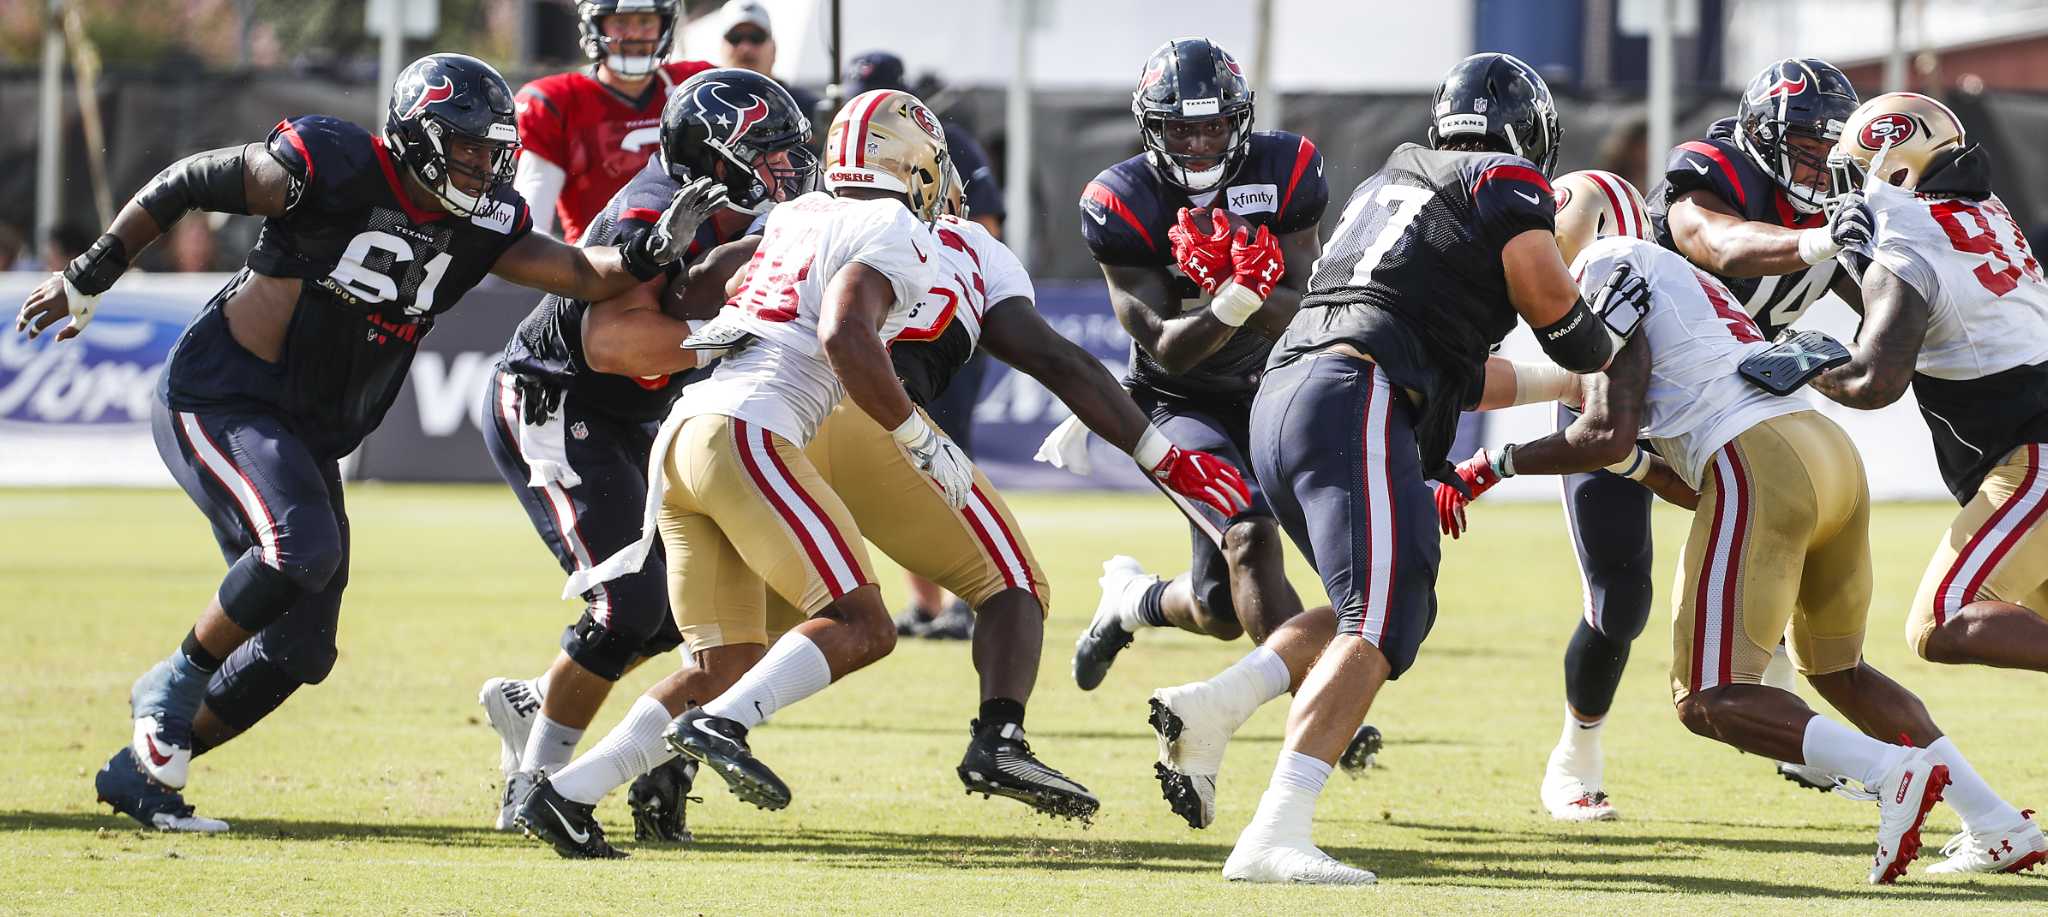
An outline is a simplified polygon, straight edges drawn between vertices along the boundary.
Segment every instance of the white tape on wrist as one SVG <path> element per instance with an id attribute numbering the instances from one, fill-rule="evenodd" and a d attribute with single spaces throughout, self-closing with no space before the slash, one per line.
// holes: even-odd
<path id="1" fill-rule="evenodd" d="M 1237 284 L 1233 281 L 1222 285 L 1210 302 L 1209 309 L 1219 321 L 1232 327 L 1240 327 L 1263 305 L 1263 300 L 1253 291 Z"/>
<path id="2" fill-rule="evenodd" d="M 1798 253 L 1802 260 L 1809 265 L 1816 265 L 1833 258 L 1843 250 L 1833 239 L 1827 226 L 1801 230 L 1798 239 Z"/>
<path id="3" fill-rule="evenodd" d="M 60 279 L 66 297 L 72 328 L 80 332 L 92 321 L 101 297 L 97 295 L 87 295 L 78 290 L 63 272 L 58 272 L 56 276 Z"/>
<path id="4" fill-rule="evenodd" d="M 1571 373 L 1552 363 L 1510 361 L 1517 387 L 1511 404 L 1517 406 L 1536 403 L 1564 400 L 1568 395 L 1576 392 L 1577 385 Z"/>
<path id="5" fill-rule="evenodd" d="M 1621 461 L 1605 466 L 1604 470 L 1640 482 L 1647 476 L 1650 466 L 1649 456 L 1639 447 L 1632 447 L 1630 455 Z"/>
<path id="6" fill-rule="evenodd" d="M 1148 470 L 1154 469 L 1167 458 L 1173 447 L 1173 443 L 1154 426 L 1148 425 L 1131 454 L 1135 461 L 1142 467 Z"/>
<path id="7" fill-rule="evenodd" d="M 901 445 L 914 448 L 932 435 L 932 431 L 921 414 L 913 410 L 905 420 L 891 431 L 892 438 Z"/>

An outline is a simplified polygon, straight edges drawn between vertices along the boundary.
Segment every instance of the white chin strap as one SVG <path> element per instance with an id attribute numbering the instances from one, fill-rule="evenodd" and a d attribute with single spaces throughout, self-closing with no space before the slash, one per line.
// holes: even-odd
<path id="1" fill-rule="evenodd" d="M 617 54 L 607 54 L 604 59 L 606 67 L 618 75 L 633 77 L 644 76 L 653 72 L 658 63 L 657 57 L 649 56 L 628 56 Z"/>
<path id="2" fill-rule="evenodd" d="M 1787 187 L 1786 199 L 1792 205 L 1793 209 L 1803 214 L 1811 214 L 1820 212 L 1824 209 L 1823 200 L 1824 196 L 1820 190 L 1808 185 L 1797 183 L 1790 183 Z"/>

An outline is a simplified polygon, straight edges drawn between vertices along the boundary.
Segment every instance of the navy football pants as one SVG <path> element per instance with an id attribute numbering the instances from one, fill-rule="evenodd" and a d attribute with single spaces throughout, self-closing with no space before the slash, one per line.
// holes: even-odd
<path id="1" fill-rule="evenodd" d="M 1140 386 L 1131 392 L 1134 400 L 1166 438 L 1181 448 L 1208 452 L 1241 470 L 1252 498 L 1247 509 L 1229 517 L 1205 503 L 1193 501 L 1154 483 L 1189 518 L 1191 545 L 1190 583 L 1192 596 L 1210 616 L 1237 621 L 1228 563 L 1223 551 L 1224 534 L 1234 523 L 1258 517 L 1272 517 L 1273 511 L 1250 463 L 1250 405 L 1243 402 L 1200 402 L 1171 396 Z"/>

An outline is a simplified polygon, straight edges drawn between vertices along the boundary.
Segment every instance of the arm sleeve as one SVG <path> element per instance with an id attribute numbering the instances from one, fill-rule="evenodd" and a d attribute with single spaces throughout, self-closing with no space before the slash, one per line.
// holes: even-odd
<path id="1" fill-rule="evenodd" d="M 1316 226 L 1320 223 L 1329 201 L 1329 190 L 1324 174 L 1324 164 L 1320 153 L 1311 141 L 1304 137 L 1300 141 L 1283 196 L 1281 208 L 1274 230 L 1280 233 L 1293 233 Z"/>
<path id="2" fill-rule="evenodd" d="M 1144 225 L 1127 196 L 1120 194 L 1107 183 L 1099 179 L 1087 185 L 1080 201 L 1083 236 L 1095 260 L 1100 264 L 1126 266 L 1154 266 L 1164 263 L 1171 255 L 1165 238 L 1155 238 Z"/>
<path id="3" fill-rule="evenodd" d="M 1496 245 L 1502 246 L 1521 233 L 1530 230 L 1554 231 L 1555 208 L 1552 188 L 1543 175 L 1520 158 L 1505 157 L 1479 168 L 1473 179 L 1472 194 L 1480 225 L 1485 236 Z"/>
<path id="4" fill-rule="evenodd" d="M 522 154 L 518 160 L 513 181 L 514 190 L 527 200 L 534 215 L 536 229 L 551 235 L 555 234 L 556 206 L 566 180 L 566 173 L 557 165 L 541 157 Z"/>

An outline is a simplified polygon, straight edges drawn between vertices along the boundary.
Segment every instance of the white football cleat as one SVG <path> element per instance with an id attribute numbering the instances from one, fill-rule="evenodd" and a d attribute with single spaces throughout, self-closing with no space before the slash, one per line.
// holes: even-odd
<path id="1" fill-rule="evenodd" d="M 1122 611 L 1140 598 L 1144 589 L 1158 581 L 1158 577 L 1147 574 L 1135 558 L 1117 554 L 1103 564 L 1103 574 L 1098 580 L 1102 595 L 1090 624 L 1077 638 L 1072 663 L 1072 673 L 1078 686 L 1086 692 L 1099 686 L 1118 654 L 1134 640 L 1133 634 L 1122 624 Z"/>
<path id="2" fill-rule="evenodd" d="M 1873 793 L 1851 786 L 1850 779 L 1814 765 L 1776 762 L 1776 770 L 1779 775 L 1798 786 L 1824 793 L 1832 793 L 1853 801 L 1875 801 Z"/>
<path id="3" fill-rule="evenodd" d="M 165 735 L 159 717 L 152 715 L 135 718 L 131 746 L 136 759 L 150 778 L 174 790 L 182 789 L 187 783 L 192 755 L 190 739 L 186 738 L 183 745 Z"/>
<path id="4" fill-rule="evenodd" d="M 521 763 L 527 740 L 540 709 L 541 699 L 536 680 L 523 680 L 495 677 L 484 682 L 478 697 L 491 727 L 501 738 L 500 770 L 506 782 L 495 826 L 500 831 L 516 830 L 513 820 L 525 791 L 531 788 L 530 780 L 518 795 L 514 795 L 513 778 L 522 771 Z"/>
<path id="5" fill-rule="evenodd" d="M 1947 859 L 1926 869 L 1927 874 L 1995 873 L 2016 873 L 2028 871 L 2048 859 L 2048 841 L 2038 824 L 2031 820 L 2032 810 L 2022 811 L 2022 821 L 2001 829 L 1979 833 L 1962 832 L 1952 837 L 1940 851 Z"/>
<path id="6" fill-rule="evenodd" d="M 1343 864 L 1308 842 L 1286 842 L 1268 838 L 1254 838 L 1249 827 L 1228 857 L 1223 868 L 1225 880 L 1258 883 L 1277 883 L 1356 886 L 1374 884 L 1377 878 L 1373 872 Z"/>
<path id="7" fill-rule="evenodd" d="M 1197 682 L 1155 691 L 1150 699 L 1149 721 L 1157 736 L 1159 752 L 1155 773 L 1170 808 L 1193 828 L 1205 828 L 1214 822 L 1216 781 L 1228 742 L 1243 718 L 1230 712 L 1215 688 L 1207 682 Z"/>
<path id="8" fill-rule="evenodd" d="M 1890 769 L 1871 791 L 1877 794 L 1880 814 L 1876 851 L 1868 876 L 1870 884 L 1890 884 L 1906 872 L 1908 865 L 1918 856 L 1921 846 L 1920 830 L 1929 811 L 1940 801 L 1949 779 L 1947 766 L 1926 750 L 1915 748 Z"/>
<path id="9" fill-rule="evenodd" d="M 1541 802 L 1555 820 L 1573 822 L 1604 821 L 1617 819 L 1617 811 L 1602 789 L 1602 763 L 1596 755 L 1590 763 L 1577 761 L 1566 744 L 1560 743 L 1550 755 L 1540 790 Z"/>

